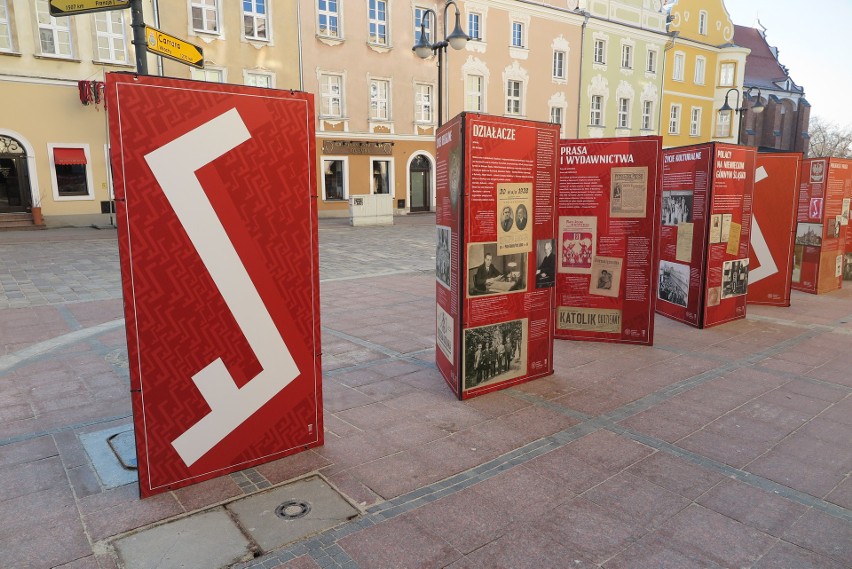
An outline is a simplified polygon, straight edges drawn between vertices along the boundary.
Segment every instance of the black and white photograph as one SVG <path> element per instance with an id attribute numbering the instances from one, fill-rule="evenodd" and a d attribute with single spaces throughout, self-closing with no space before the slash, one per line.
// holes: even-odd
<path id="1" fill-rule="evenodd" d="M 467 329 L 464 333 L 464 389 L 467 390 L 519 377 L 527 373 L 527 318 L 475 328 Z"/>
<path id="2" fill-rule="evenodd" d="M 436 236 L 436 278 L 442 285 L 449 289 L 451 288 L 451 228 L 444 226 L 436 226 L 437 233 Z"/>
<path id="3" fill-rule="evenodd" d="M 468 296 L 479 296 L 526 291 L 527 254 L 519 253 L 504 255 L 497 255 L 497 243 L 473 243 L 468 246 L 468 254 L 467 258 L 468 268 Z"/>
<path id="4" fill-rule="evenodd" d="M 523 230 L 526 228 L 528 221 L 528 214 L 526 206 L 523 204 L 519 204 L 516 209 L 515 216 L 515 224 L 518 230 Z"/>
<path id="5" fill-rule="evenodd" d="M 797 223 L 795 245 L 818 246 L 822 246 L 822 224 L 810 223 Z"/>
<path id="6" fill-rule="evenodd" d="M 556 262 L 556 258 L 554 250 L 556 240 L 550 239 L 536 241 L 536 288 L 546 288 L 553 287 L 555 283 Z"/>
<path id="7" fill-rule="evenodd" d="M 843 270 L 843 280 L 852 281 L 852 253 L 845 253 L 845 260 Z"/>
<path id="8" fill-rule="evenodd" d="M 748 269 L 749 259 L 746 258 L 737 260 L 725 261 L 723 265 L 722 286 L 722 299 L 744 295 L 747 293 L 748 281 Z"/>
<path id="9" fill-rule="evenodd" d="M 662 224 L 668 226 L 676 226 L 681 223 L 693 221 L 693 191 L 663 191 L 662 218 Z"/>
<path id="10" fill-rule="evenodd" d="M 668 261 L 660 260 L 659 277 L 658 299 L 685 307 L 687 306 L 689 295 L 690 269 L 689 265 L 675 263 Z"/>

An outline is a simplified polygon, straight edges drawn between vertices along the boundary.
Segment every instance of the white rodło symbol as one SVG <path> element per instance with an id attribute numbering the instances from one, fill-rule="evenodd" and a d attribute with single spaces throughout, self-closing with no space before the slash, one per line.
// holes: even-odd
<path id="1" fill-rule="evenodd" d="M 778 269 L 771 252 L 756 218 L 753 215 L 752 220 L 753 224 L 750 242 L 751 246 L 759 265 L 756 269 L 750 269 L 748 277 L 751 284 L 778 273 Z M 757 190 L 757 183 L 769 177 L 763 165 L 756 170 L 755 177 L 755 193 Z"/>
<path id="2" fill-rule="evenodd" d="M 190 466 L 219 443 L 275 396 L 299 375 L 298 368 L 195 174 L 201 168 L 252 137 L 236 109 L 232 109 L 145 156 L 147 162 L 246 339 L 262 368 L 261 372 L 241 388 L 237 387 L 220 357 L 192 376 L 192 380 L 211 409 L 209 413 L 171 443 L 186 465 Z"/>

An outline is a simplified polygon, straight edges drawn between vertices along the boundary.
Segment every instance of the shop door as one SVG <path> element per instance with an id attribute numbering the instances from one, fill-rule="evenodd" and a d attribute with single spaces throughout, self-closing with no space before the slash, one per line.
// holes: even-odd
<path id="1" fill-rule="evenodd" d="M 31 205 L 31 194 L 27 175 L 26 156 L 23 146 L 16 140 L 10 137 L 0 136 L 0 213 L 18 213 L 28 211 Z"/>
<path id="2" fill-rule="evenodd" d="M 414 212 L 419 211 L 429 211 L 431 203 L 431 190 L 430 186 L 431 176 L 431 166 L 429 160 L 424 155 L 420 154 L 413 159 L 410 165 L 410 190 L 411 196 L 410 211 Z"/>

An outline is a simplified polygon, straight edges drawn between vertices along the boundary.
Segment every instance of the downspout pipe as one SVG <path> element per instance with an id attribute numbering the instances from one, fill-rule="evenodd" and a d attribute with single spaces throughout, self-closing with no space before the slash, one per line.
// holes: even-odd
<path id="1" fill-rule="evenodd" d="M 297 31 L 298 41 L 298 63 L 299 85 L 299 91 L 305 91 L 304 82 L 303 57 L 302 27 L 301 12 L 301 0 L 296 0 Z"/>

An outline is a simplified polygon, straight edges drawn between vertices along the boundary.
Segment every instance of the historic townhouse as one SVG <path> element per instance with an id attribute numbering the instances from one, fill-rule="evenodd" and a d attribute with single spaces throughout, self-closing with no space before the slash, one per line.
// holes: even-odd
<path id="1" fill-rule="evenodd" d="M 726 95 L 730 90 L 729 105 L 734 108 L 736 100 L 733 90 L 742 91 L 745 63 L 749 50 L 734 44 L 734 27 L 722 0 L 672 0 L 667 7 L 669 11 L 669 31 L 672 37 L 666 46 L 662 106 L 662 131 L 665 146 L 679 146 L 714 140 L 737 143 L 739 130 L 739 115 L 732 111 L 720 113 L 719 109 L 724 105 Z"/>
<path id="2" fill-rule="evenodd" d="M 666 34 L 666 13 L 659 2 L 644 0 L 579 0 L 579 8 L 587 15 L 583 39 L 582 71 L 579 98 L 579 138 L 590 138 L 658 134 L 660 129 L 659 109 L 662 96 L 663 64 L 664 51 L 668 38 Z"/>

